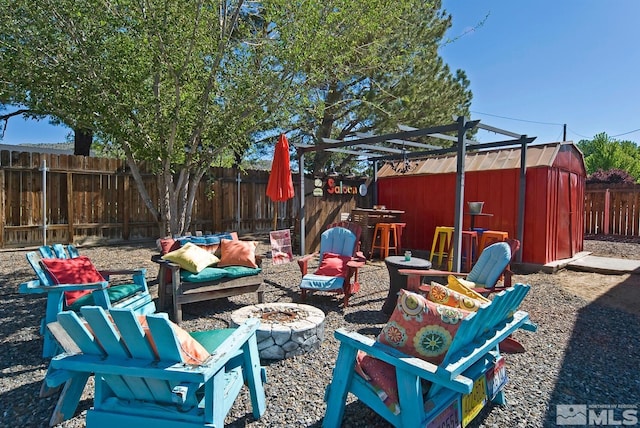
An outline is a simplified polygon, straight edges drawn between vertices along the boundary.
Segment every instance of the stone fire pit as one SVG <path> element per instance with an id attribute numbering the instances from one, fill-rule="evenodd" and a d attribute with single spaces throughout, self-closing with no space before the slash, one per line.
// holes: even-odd
<path id="1" fill-rule="evenodd" d="M 319 309 L 309 305 L 290 303 L 262 303 L 244 307 L 233 312 L 231 318 L 233 327 L 240 325 L 248 318 L 258 318 L 261 324 L 257 332 L 257 340 L 260 357 L 264 359 L 282 359 L 306 353 L 318 348 L 324 337 L 324 324 L 325 314 Z"/>

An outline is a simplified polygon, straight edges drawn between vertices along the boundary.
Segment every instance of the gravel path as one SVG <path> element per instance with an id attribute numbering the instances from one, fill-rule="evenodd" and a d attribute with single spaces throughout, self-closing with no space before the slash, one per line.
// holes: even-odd
<path id="1" fill-rule="evenodd" d="M 599 300 L 589 301 L 568 292 L 559 285 L 557 275 L 538 273 L 516 276 L 516 281 L 532 284 L 532 290 L 521 306 L 539 326 L 538 333 L 517 332 L 516 337 L 527 349 L 527 353 L 506 356 L 510 381 L 506 387 L 507 406 L 490 406 L 472 423 L 471 427 L 556 427 L 556 404 L 628 405 L 640 407 L 640 378 L 638 367 L 640 356 L 640 315 L 611 308 Z M 370 336 L 376 335 L 387 319 L 380 310 L 388 291 L 388 275 L 383 262 L 371 262 L 359 272 L 363 289 L 352 298 L 349 308 L 342 309 L 339 300 L 328 294 L 313 295 L 308 302 L 326 313 L 325 340 L 316 352 L 279 361 L 263 361 L 267 371 L 267 411 L 259 421 L 253 420 L 245 392 L 236 403 L 226 421 L 231 427 L 319 427 L 325 410 L 323 398 L 326 385 L 330 382 L 338 346 L 332 332 L 340 326 Z M 46 426 L 57 397 L 41 399 L 37 396 L 49 361 L 40 358 L 42 343 L 38 330 L 39 320 L 45 308 L 45 299 L 37 296 L 25 296 L 17 294 L 17 284 L 34 276 L 24 257 L 25 251 L 0 251 L 0 340 L 0 426 L 31 427 Z M 152 242 L 133 245 L 80 249 L 100 268 L 122 268 L 147 267 L 152 293 L 157 294 L 155 282 L 156 267 L 149 259 L 156 252 Z M 187 331 L 228 327 L 232 310 L 258 302 L 254 294 L 185 306 L 183 326 Z M 301 277 L 296 263 L 271 267 L 267 258 L 264 268 L 268 283 L 265 302 L 299 302 L 298 284 Z M 344 427 L 387 427 L 386 422 L 350 396 L 343 423 Z M 585 241 L 585 249 L 599 255 L 613 255 L 640 259 L 640 245 L 633 242 L 624 243 L 600 240 Z M 59 425 L 63 427 L 84 427 L 86 410 L 92 405 L 92 388 L 87 388 L 76 417 Z M 265 255 L 268 248 L 263 242 L 258 250 Z M 593 280 L 598 281 L 599 275 L 593 273 Z"/>

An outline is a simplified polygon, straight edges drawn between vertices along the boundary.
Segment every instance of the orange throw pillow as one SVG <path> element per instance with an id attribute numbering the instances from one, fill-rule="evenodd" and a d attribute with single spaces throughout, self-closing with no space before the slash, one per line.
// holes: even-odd
<path id="1" fill-rule="evenodd" d="M 243 266 L 253 268 L 258 268 L 255 252 L 257 245 L 256 241 L 246 241 L 222 239 L 221 242 L 221 259 L 217 266 L 219 267 L 234 266 Z"/>

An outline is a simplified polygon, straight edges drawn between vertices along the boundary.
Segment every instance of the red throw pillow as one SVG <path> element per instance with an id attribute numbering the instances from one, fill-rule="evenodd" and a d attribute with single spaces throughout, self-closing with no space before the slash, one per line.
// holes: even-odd
<path id="1" fill-rule="evenodd" d="M 105 280 L 92 263 L 87 256 L 79 256 L 79 257 L 68 259 L 42 259 L 41 262 L 48 272 L 55 284 L 83 284 L 101 282 Z M 68 291 L 64 293 L 67 307 L 71 305 L 79 298 L 87 294 L 91 293 L 91 290 L 78 290 L 76 291 Z"/>
<path id="2" fill-rule="evenodd" d="M 320 265 L 314 274 L 319 275 L 337 277 L 344 277 L 347 272 L 347 263 L 351 260 L 351 256 L 345 256 L 333 253 L 324 253 L 322 256 L 322 260 Z"/>
<path id="3" fill-rule="evenodd" d="M 172 238 L 168 237 L 169 238 L 160 238 L 159 242 L 161 249 L 161 255 L 164 255 L 168 253 L 176 250 L 180 248 L 180 242 Z"/>

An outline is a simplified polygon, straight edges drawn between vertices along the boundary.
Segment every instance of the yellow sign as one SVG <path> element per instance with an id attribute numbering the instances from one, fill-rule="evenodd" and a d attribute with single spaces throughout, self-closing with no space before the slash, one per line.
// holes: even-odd
<path id="1" fill-rule="evenodd" d="M 464 427 L 468 425 L 480 412 L 487 402 L 486 385 L 485 375 L 484 375 L 475 381 L 471 393 L 462 397 L 462 412 L 463 416 L 462 425 Z"/>

